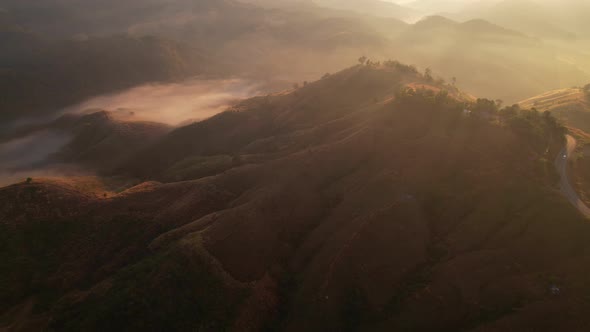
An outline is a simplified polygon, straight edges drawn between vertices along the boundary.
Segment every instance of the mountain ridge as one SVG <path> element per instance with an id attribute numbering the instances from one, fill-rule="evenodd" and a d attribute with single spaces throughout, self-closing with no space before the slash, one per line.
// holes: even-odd
<path id="1" fill-rule="evenodd" d="M 213 123 L 234 129 L 221 131 L 231 145 L 222 149 L 207 141 L 183 151 L 178 155 L 210 157 L 222 153 L 230 154 L 232 165 L 203 175 L 159 183 L 147 178 L 145 183 L 106 198 L 36 179 L 0 189 L 0 226 L 7 245 L 2 257 L 0 284 L 9 285 L 20 279 L 19 287 L 0 287 L 4 312 L 25 308 L 23 300 L 31 299 L 34 309 L 12 318 L 58 330 L 99 330 L 112 323 L 125 330 L 138 330 L 145 326 L 178 330 L 198 326 L 239 331 L 269 328 L 280 331 L 362 329 L 386 331 L 406 327 L 427 330 L 444 327 L 501 331 L 507 327 L 538 326 L 530 317 L 578 304 L 588 286 L 580 281 L 586 256 L 567 261 L 573 248 L 584 248 L 589 229 L 578 214 L 554 189 L 550 157 L 561 145 L 558 123 L 540 114 L 511 107 L 499 110 L 492 100 L 463 98 L 457 89 L 417 72 L 415 68 L 395 62 L 354 67 L 280 95 L 252 99 L 200 126 L 187 126 L 187 134 L 194 135 Z M 551 314 L 543 326 L 565 326 L 575 329 L 585 323 L 586 314 L 565 321 Z M 552 282 L 569 291 L 557 297 L 546 290 Z M 30 269 L 42 271 L 36 279 L 17 278 Z M 233 124 L 233 116 L 250 117 L 248 126 Z M 270 115 L 274 127 L 260 133 Z M 27 250 L 18 249 L 19 239 L 26 239 Z M 200 158 L 191 160 L 197 166 L 206 162 Z M 132 311 L 122 309 L 135 302 Z M 559 273 L 557 281 L 547 277 Z M 60 234 L 47 239 L 43 234 Z"/>

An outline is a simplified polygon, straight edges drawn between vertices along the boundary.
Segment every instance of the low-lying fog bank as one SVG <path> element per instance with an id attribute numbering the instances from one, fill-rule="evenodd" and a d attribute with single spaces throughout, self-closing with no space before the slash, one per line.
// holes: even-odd
<path id="1" fill-rule="evenodd" d="M 95 97 L 84 102 L 67 108 L 55 114 L 53 118 L 23 119 L 2 126 L 4 139 L 0 145 L 0 187 L 34 176 L 49 176 L 76 175 L 81 171 L 77 168 L 58 166 L 47 163 L 48 157 L 59 151 L 71 141 L 71 136 L 67 133 L 52 129 L 50 123 L 56 118 L 65 114 L 86 114 L 98 110 L 108 110 L 117 120 L 128 121 L 145 121 L 162 123 L 173 126 L 177 126 L 191 122 L 205 119 L 225 110 L 230 106 L 240 100 L 261 93 L 264 88 L 261 83 L 240 79 L 210 80 L 196 80 L 167 84 L 156 83 L 143 85 L 113 94 Z M 21 135 L 10 138 L 11 133 L 23 132 L 23 128 L 33 125 L 38 129 L 24 131 L 31 133 L 25 136 Z"/>
<path id="2" fill-rule="evenodd" d="M 260 92 L 258 83 L 241 79 L 227 79 L 225 80 L 193 80 L 180 83 L 164 84 L 147 84 L 117 93 L 93 98 L 65 110 L 65 113 L 83 113 L 93 110 L 100 109 L 110 111 L 120 119 L 132 121 L 147 121 L 163 123 L 174 126 L 191 121 L 203 120 L 225 110 L 229 106 L 239 100 L 255 95 Z"/>
<path id="3" fill-rule="evenodd" d="M 22 181 L 29 177 L 63 176 L 72 172 L 71 170 L 59 169 L 50 166 L 45 163 L 47 158 L 67 144 L 71 138 L 69 135 L 51 130 L 43 130 L 20 138 L 16 138 L 0 144 L 0 186 L 3 186 Z"/>

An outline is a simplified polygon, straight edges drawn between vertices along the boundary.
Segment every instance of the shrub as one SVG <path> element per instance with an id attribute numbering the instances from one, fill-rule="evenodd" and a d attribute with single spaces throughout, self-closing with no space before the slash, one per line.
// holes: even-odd
<path id="1" fill-rule="evenodd" d="M 417 74 L 418 72 L 417 68 L 414 66 L 410 65 L 406 65 L 394 60 L 389 60 L 384 62 L 384 66 L 395 69 L 397 71 L 402 73 L 413 74 Z"/>

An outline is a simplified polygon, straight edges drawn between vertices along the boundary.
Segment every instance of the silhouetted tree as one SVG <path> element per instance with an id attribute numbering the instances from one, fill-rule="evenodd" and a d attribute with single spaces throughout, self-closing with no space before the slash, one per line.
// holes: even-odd
<path id="1" fill-rule="evenodd" d="M 431 68 L 426 68 L 425 71 L 424 76 L 428 81 L 432 81 L 433 79 L 432 72 Z"/>
<path id="2" fill-rule="evenodd" d="M 368 60 L 366 56 L 361 56 L 358 60 L 358 62 L 362 65 L 364 65 L 367 61 Z"/>
<path id="3" fill-rule="evenodd" d="M 503 108 L 498 113 L 502 124 L 506 126 L 519 136 L 539 153 L 546 152 L 550 145 L 558 140 L 562 141 L 567 130 L 549 111 L 541 113 L 535 109 L 523 110 L 517 105 Z"/>
<path id="4" fill-rule="evenodd" d="M 488 114 L 492 114 L 498 111 L 499 108 L 496 102 L 492 100 L 483 98 L 478 98 L 473 107 L 473 111 L 476 113 Z"/>
<path id="5" fill-rule="evenodd" d="M 517 103 L 509 107 L 506 107 L 499 111 L 500 118 L 501 122 L 505 123 L 509 121 L 512 118 L 518 115 L 519 110 L 520 112 L 520 107 Z"/>
<path id="6" fill-rule="evenodd" d="M 30 184 L 32 182 L 32 178 L 30 177 L 29 176 L 26 180 L 26 183 Z"/>

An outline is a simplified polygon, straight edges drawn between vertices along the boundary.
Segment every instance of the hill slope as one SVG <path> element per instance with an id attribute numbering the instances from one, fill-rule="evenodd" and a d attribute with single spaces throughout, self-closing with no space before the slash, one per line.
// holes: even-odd
<path id="1" fill-rule="evenodd" d="M 66 115 L 48 123 L 20 128 L 11 132 L 7 131 L 0 139 L 0 183 L 10 183 L 15 179 L 33 176 L 37 174 L 49 175 L 54 174 L 86 174 L 96 172 L 105 173 L 129 159 L 132 155 L 171 131 L 171 127 L 158 123 L 122 120 L 115 114 L 104 111 L 96 111 L 89 114 Z"/>
<path id="2" fill-rule="evenodd" d="M 590 133 L 590 99 L 587 92 L 584 91 L 584 88 L 571 88 L 569 89 L 564 89 L 549 91 L 543 94 L 530 98 L 519 103 L 523 108 L 535 108 L 541 111 L 549 111 L 569 126 L 581 129 Z"/>
<path id="3" fill-rule="evenodd" d="M 153 145 L 152 153 L 169 161 L 147 168 L 146 177 L 164 178 L 170 162 L 186 158 L 228 154 L 236 161 L 227 168 L 187 177 L 186 181 L 163 184 L 150 181 L 108 199 L 100 199 L 76 188 L 36 180 L 0 189 L 0 222 L 2 241 L 0 271 L 1 324 L 62 331 L 139 330 L 321 331 L 332 330 L 455 330 L 498 331 L 532 329 L 539 331 L 582 330 L 589 324 L 585 296 L 590 289 L 586 281 L 590 228 L 554 187 L 551 157 L 561 146 L 561 129 L 551 117 L 510 107 L 498 112 L 492 101 L 464 99 L 450 87 L 438 84 L 408 67 L 390 62 L 387 66 L 358 66 L 285 94 L 249 100 L 236 109 L 202 123 L 177 130 Z M 199 167 L 204 160 L 196 158 L 185 162 Z"/>

